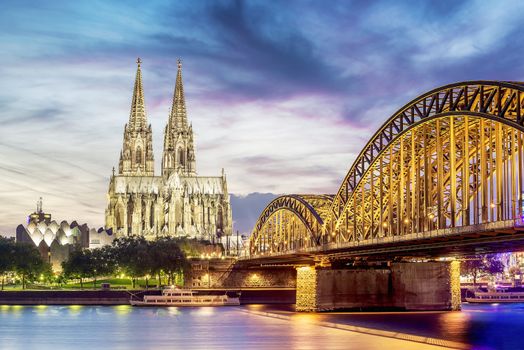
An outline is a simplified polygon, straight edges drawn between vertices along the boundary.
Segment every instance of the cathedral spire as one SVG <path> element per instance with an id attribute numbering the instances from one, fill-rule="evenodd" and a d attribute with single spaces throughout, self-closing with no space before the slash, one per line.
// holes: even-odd
<path id="1" fill-rule="evenodd" d="M 119 175 L 132 176 L 154 176 L 154 161 L 152 145 L 152 133 L 151 126 L 147 124 L 147 118 L 145 108 L 144 94 L 142 82 L 141 65 L 141 61 L 139 57 L 136 62 L 137 68 L 130 113 L 129 122 L 124 129 L 124 134 L 123 145 L 119 163 Z"/>
<path id="2" fill-rule="evenodd" d="M 147 120 L 145 108 L 144 92 L 143 90 L 141 68 L 141 59 L 137 57 L 137 69 L 132 100 L 129 123 L 129 128 L 132 130 L 141 130 L 146 129 L 147 125 Z"/>
<path id="3" fill-rule="evenodd" d="M 187 176 L 192 176 L 196 175 L 196 166 L 193 135 L 193 131 L 187 120 L 187 116 L 182 76 L 182 62 L 178 58 L 177 63 L 178 68 L 173 98 L 172 105 L 169 115 L 169 119 L 165 129 L 164 138 L 164 149 L 162 167 L 162 174 L 167 177 L 174 172 Z"/>
<path id="4" fill-rule="evenodd" d="M 187 126 L 187 119 L 186 108 L 182 76 L 182 61 L 178 58 L 177 63 L 178 68 L 176 81 L 171 110 L 169 121 L 171 128 L 176 129 L 185 129 Z"/>

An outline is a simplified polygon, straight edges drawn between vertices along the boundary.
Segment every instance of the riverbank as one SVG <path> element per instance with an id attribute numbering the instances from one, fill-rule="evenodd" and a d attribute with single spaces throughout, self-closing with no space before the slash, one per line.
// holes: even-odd
<path id="1" fill-rule="evenodd" d="M 13 291 L 0 291 L 0 305 L 128 305 L 131 297 L 140 298 L 145 295 L 157 295 L 162 292 L 157 289 L 137 290 L 35 290 Z M 234 290 L 214 289 L 210 290 L 202 289 L 195 291 L 216 294 L 223 294 L 227 292 L 232 295 L 240 293 L 240 300 L 242 304 L 291 304 L 295 303 L 295 290 L 290 288 L 276 289 L 260 288 L 262 289 L 248 289 Z"/>
<path id="2" fill-rule="evenodd" d="M 155 291 L 147 290 L 149 291 L 135 290 L 130 291 L 124 290 L 69 290 L 56 290 L 50 291 L 44 290 L 40 291 L 34 290 L 24 291 L 6 291 L 0 292 L 0 304 L 3 305 L 127 305 L 132 295 L 156 294 Z"/>

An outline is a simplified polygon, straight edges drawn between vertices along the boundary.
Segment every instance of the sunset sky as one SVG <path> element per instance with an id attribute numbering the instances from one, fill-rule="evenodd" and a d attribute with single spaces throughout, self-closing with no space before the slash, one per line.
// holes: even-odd
<path id="1" fill-rule="evenodd" d="M 1 1 L 0 16 L 0 234 L 11 234 L 33 209 L 39 196 L 44 197 L 44 208 L 58 220 L 76 220 L 94 226 L 103 226 L 109 177 L 121 150 L 124 124 L 128 121 L 137 57 L 141 57 L 147 113 L 153 129 L 156 171 L 160 170 L 163 134 L 176 78 L 176 58 L 182 58 L 188 116 L 195 132 L 197 167 L 199 175 L 219 175 L 222 167 L 227 173 L 229 191 L 237 197 L 253 193 L 335 193 L 351 163 L 372 134 L 397 109 L 425 91 L 452 82 L 477 79 L 524 81 L 524 1 L 138 1 Z M 271 196 L 253 195 L 243 208 L 236 210 L 243 200 L 235 197 L 234 218 L 244 232 Z"/>

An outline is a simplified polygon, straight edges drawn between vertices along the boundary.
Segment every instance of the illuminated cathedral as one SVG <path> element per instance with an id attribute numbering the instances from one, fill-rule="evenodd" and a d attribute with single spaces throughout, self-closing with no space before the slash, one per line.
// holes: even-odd
<path id="1" fill-rule="evenodd" d="M 140 235 L 152 238 L 162 236 L 185 236 L 211 240 L 222 235 L 230 235 L 232 228 L 232 216 L 226 178 L 223 169 L 220 176 L 197 176 L 194 139 L 192 125 L 188 123 L 182 77 L 182 64 L 178 59 L 178 70 L 171 109 L 164 133 L 164 145 L 160 175 L 155 176 L 155 170 L 151 126 L 147 120 L 141 70 L 141 62 L 138 58 L 129 122 L 124 127 L 123 143 L 117 174 L 114 169 L 110 179 L 106 212 L 106 229 L 113 229 L 117 236 Z"/>

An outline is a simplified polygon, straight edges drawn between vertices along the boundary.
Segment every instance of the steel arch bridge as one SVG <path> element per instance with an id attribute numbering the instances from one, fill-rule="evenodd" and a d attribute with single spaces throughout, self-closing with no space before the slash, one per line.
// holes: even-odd
<path id="1" fill-rule="evenodd" d="M 250 258 L 306 253 L 330 254 L 336 252 L 346 252 L 356 255 L 368 252 L 379 253 L 408 250 L 415 246 L 429 249 L 466 244 L 472 245 L 495 241 L 506 242 L 521 238 L 520 231 L 524 185 L 524 82 L 471 81 L 447 85 L 425 93 L 405 105 L 386 121 L 367 143 L 350 168 L 336 195 L 290 195 L 278 197 L 265 208 L 254 227 L 250 239 Z"/>

